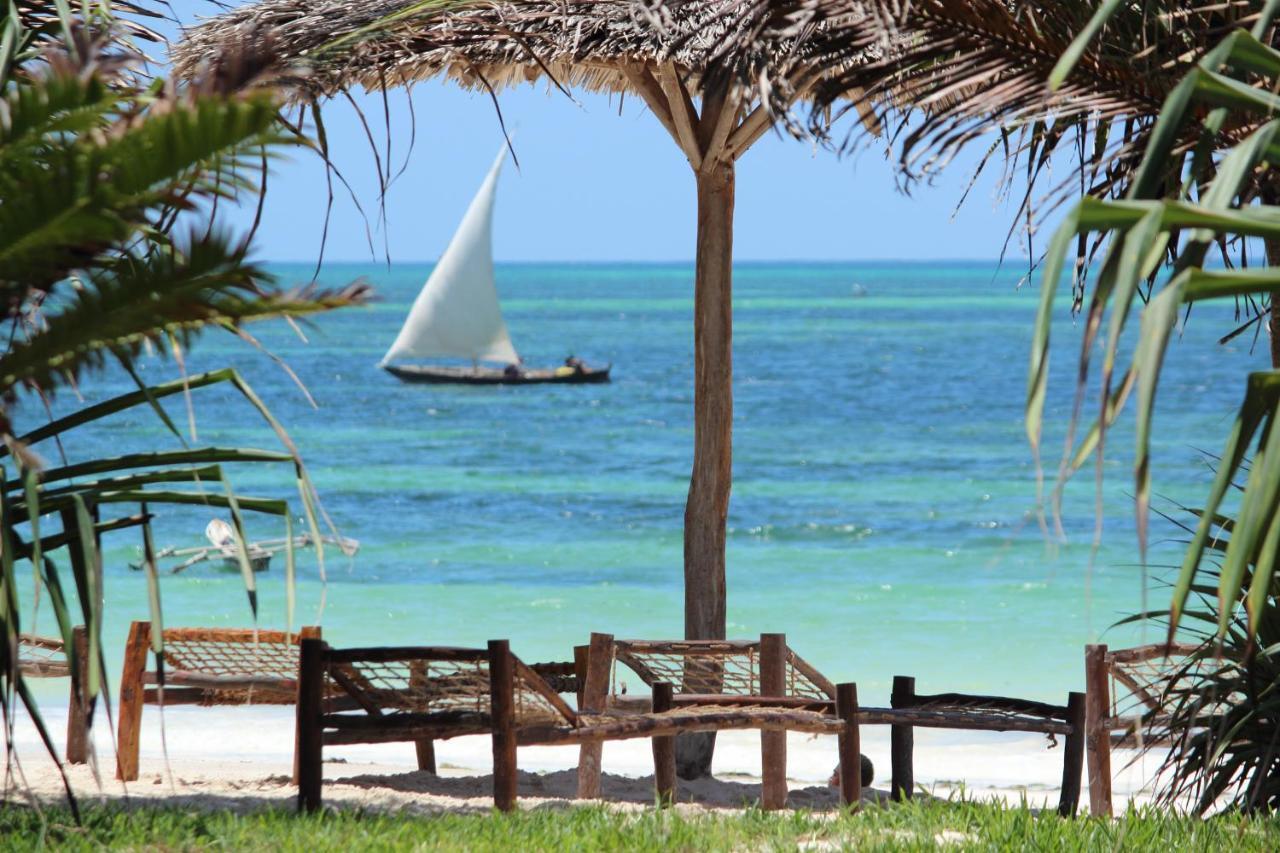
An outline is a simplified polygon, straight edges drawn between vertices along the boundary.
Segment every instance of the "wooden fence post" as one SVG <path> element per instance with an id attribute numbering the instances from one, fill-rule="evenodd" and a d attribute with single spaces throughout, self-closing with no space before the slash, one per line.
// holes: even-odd
<path id="1" fill-rule="evenodd" d="M 1090 807 L 1090 814 L 1112 816 L 1112 783 L 1110 753 L 1110 729 L 1107 722 L 1111 715 L 1111 706 L 1107 657 L 1108 647 L 1104 644 L 1092 644 L 1085 647 L 1085 686 L 1086 704 L 1085 739 Z"/>
<path id="2" fill-rule="evenodd" d="M 675 801 L 676 793 L 675 736 L 656 736 L 651 738 L 655 772 L 655 791 L 658 802 L 661 807 L 669 806 Z M 670 710 L 673 705 L 673 685 L 666 682 L 654 683 L 652 690 L 653 712 L 658 713 Z"/>
<path id="3" fill-rule="evenodd" d="M 1067 707 L 1067 721 L 1072 727 L 1072 732 L 1066 736 L 1062 790 L 1058 811 L 1061 816 L 1074 817 L 1079 804 L 1081 780 L 1084 760 L 1085 732 L 1086 717 L 1085 712 L 1085 694 L 1077 692 L 1070 692 Z"/>
<path id="4" fill-rule="evenodd" d="M 787 762 L 786 732 L 761 730 L 762 782 L 761 807 L 764 811 L 785 808 L 788 793 L 786 776 Z M 759 675 L 760 695 L 764 697 L 786 697 L 787 642 L 785 634 L 771 633 L 760 635 Z"/>
<path id="5" fill-rule="evenodd" d="M 589 645 L 574 646 L 574 672 L 577 683 L 576 700 L 576 707 L 580 710 L 584 707 L 585 687 L 588 675 Z"/>
<path id="6" fill-rule="evenodd" d="M 321 807 L 323 774 L 322 762 L 323 736 L 322 722 L 326 660 L 324 641 L 314 638 L 307 638 L 300 641 L 298 688 L 296 707 L 296 743 L 295 764 L 299 788 L 298 801 L 299 811 L 312 813 Z"/>
<path id="7" fill-rule="evenodd" d="M 514 665 L 507 640 L 491 640 L 488 644 L 491 694 L 492 744 L 494 761 L 493 778 L 495 807 L 502 811 L 512 811 L 515 807 L 517 796 L 517 746 L 515 724 Z"/>
<path id="8" fill-rule="evenodd" d="M 914 730 L 910 724 L 898 725 L 891 725 L 890 737 L 891 743 L 891 795 L 894 802 L 910 799 L 914 792 L 914 773 L 913 762 Z M 915 678 L 906 676 L 894 676 L 890 704 L 892 709 L 903 709 L 913 707 L 915 703 Z"/>
<path id="9" fill-rule="evenodd" d="M 437 774 L 437 769 L 434 748 L 434 740 L 428 737 L 415 740 L 415 746 L 418 769 L 427 771 L 432 774 Z M 411 690 L 415 689 L 420 690 L 425 689 L 429 682 L 427 661 L 422 660 L 409 661 L 409 686 Z"/>
<path id="10" fill-rule="evenodd" d="M 856 809 L 861 799 L 861 768 L 860 735 L 858 724 L 858 705 L 856 683 L 841 683 L 836 686 L 836 698 L 837 714 L 841 722 L 841 732 L 838 737 L 838 747 L 840 763 L 840 787 L 842 804 Z"/>
<path id="11" fill-rule="evenodd" d="M 592 632 L 587 655 L 586 678 L 583 684 L 579 712 L 603 712 L 608 699 L 610 673 L 613 656 L 614 639 L 612 635 Z M 582 799 L 600 798 L 602 744 L 599 740 L 581 744 L 579 758 L 577 798 Z"/>
<path id="12" fill-rule="evenodd" d="M 66 761 L 72 764 L 82 764 L 88 762 L 90 746 L 90 730 L 92 721 L 93 705 L 87 694 L 88 653 L 87 630 L 84 625 L 76 625 L 72 631 L 72 648 L 64 651 L 72 670 L 69 700 L 66 745 Z"/>
<path id="13" fill-rule="evenodd" d="M 140 730 L 144 698 L 143 679 L 150 642 L 151 623 L 134 621 L 131 625 L 125 649 L 122 669 L 118 704 L 117 763 L 116 778 L 123 781 L 133 781 L 138 778 L 139 768 Z"/>
<path id="14" fill-rule="evenodd" d="M 296 786 L 299 782 L 300 731 L 297 724 L 296 703 L 295 697 L 295 742 L 292 781 Z M 321 639 L 321 630 L 319 626 L 304 626 L 299 629 L 298 637 L 300 642 L 306 639 Z"/>

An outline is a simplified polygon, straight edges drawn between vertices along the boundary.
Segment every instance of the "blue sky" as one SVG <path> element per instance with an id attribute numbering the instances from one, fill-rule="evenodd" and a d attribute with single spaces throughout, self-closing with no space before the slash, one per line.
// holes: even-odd
<path id="1" fill-rule="evenodd" d="M 693 258 L 695 227 L 694 181 L 689 166 L 657 120 L 634 98 L 619 99 L 575 91 L 573 100 L 541 83 L 499 93 L 499 104 L 508 127 L 514 129 L 521 170 L 507 167 L 500 186 L 495 223 L 494 251 L 498 261 L 679 261 Z M 999 255 L 1013 212 L 994 198 L 995 170 L 979 183 L 958 213 L 954 210 L 980 153 L 975 145 L 932 186 L 917 186 L 910 197 L 899 191 L 882 143 L 874 142 L 855 156 L 845 157 L 770 133 L 738 162 L 735 255 L 738 260 L 990 259 Z M 393 171 L 408 163 L 386 199 L 385 240 L 394 261 L 432 260 L 442 251 L 502 141 L 497 114 L 488 94 L 463 91 L 453 84 L 432 81 L 418 84 L 411 94 L 395 89 L 389 98 Z M 269 260 L 313 260 L 319 247 L 327 193 L 323 169 L 316 155 L 299 150 L 272 170 L 256 255 Z M 379 201 L 374 160 L 359 116 L 340 99 L 328 103 L 324 120 L 335 158 L 373 220 Z M 326 254 L 329 260 L 362 261 L 371 258 L 364 222 L 345 191 L 338 185 Z M 385 120 L 381 95 L 355 95 L 384 154 Z M 197 0 L 176 3 L 177 14 L 188 22 L 214 7 Z M 247 228 L 252 210 L 231 215 L 230 221 Z M 410 155 L 411 124 L 408 97 L 416 117 L 416 142 Z M 380 257 L 385 237 L 380 228 L 373 241 Z M 1017 264 L 1024 255 L 1016 246 L 1009 257 Z"/>

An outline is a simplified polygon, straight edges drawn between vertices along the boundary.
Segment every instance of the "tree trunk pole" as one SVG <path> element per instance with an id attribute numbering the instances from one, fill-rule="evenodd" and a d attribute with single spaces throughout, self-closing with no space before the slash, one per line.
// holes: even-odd
<path id="1" fill-rule="evenodd" d="M 726 630 L 725 573 L 726 521 L 731 485 L 732 431 L 732 230 L 734 199 L 734 165 L 712 160 L 697 174 L 697 201 L 698 209 L 694 320 L 695 374 L 695 416 L 694 461 L 685 514 L 684 558 L 685 562 L 685 639 L 724 639 Z"/>
<path id="2" fill-rule="evenodd" d="M 725 565 L 726 521 L 732 479 L 732 250 L 735 177 L 733 163 L 708 156 L 697 173 L 697 233 L 694 322 L 695 376 L 694 461 L 684 520 L 685 634 L 686 639 L 724 639 L 726 628 L 726 594 Z M 715 733 L 701 733 L 679 737 L 677 763 L 681 778 L 696 778 L 709 775 Z"/>

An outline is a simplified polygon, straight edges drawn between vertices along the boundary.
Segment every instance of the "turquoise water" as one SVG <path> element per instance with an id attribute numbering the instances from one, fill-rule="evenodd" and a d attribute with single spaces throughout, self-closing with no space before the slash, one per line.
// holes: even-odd
<path id="1" fill-rule="evenodd" d="M 1141 605 L 1143 584 L 1132 531 L 1129 427 L 1113 432 L 1106 471 L 1103 545 L 1089 570 L 1094 519 L 1092 470 L 1067 490 L 1065 545 L 1047 543 L 1035 519 L 1035 472 L 1021 422 L 1027 352 L 1038 284 L 1017 289 L 1020 270 L 983 263 L 788 265 L 743 265 L 735 278 L 735 483 L 729 518 L 728 571 L 730 635 L 785 631 L 796 649 L 836 680 L 857 680 L 867 703 L 884 701 L 893 674 L 915 674 L 924 691 L 961 690 L 1054 698 L 1081 686 L 1081 647 Z M 187 358 L 188 371 L 236 365 L 297 440 L 332 518 L 363 546 L 353 561 L 330 552 L 326 586 L 311 556 L 300 565 L 299 622 L 320 621 L 335 644 L 474 644 L 505 636 L 528 659 L 563 659 L 595 629 L 642 637 L 676 637 L 681 629 L 681 524 L 692 442 L 692 265 L 505 265 L 497 272 L 513 340 L 531 365 L 555 365 L 569 353 L 616 365 L 610 386 L 474 388 L 403 385 L 376 367 L 430 266 L 330 265 L 321 280 L 334 285 L 364 275 L 377 287 L 377 304 L 317 319 L 303 342 L 284 325 L 259 326 L 253 334 L 291 365 L 319 404 L 314 410 L 283 370 L 228 335 L 208 335 Z M 1209 477 L 1198 451 L 1219 449 L 1248 369 L 1264 366 L 1265 346 L 1251 354 L 1247 335 L 1225 349 L 1214 340 L 1231 326 L 1230 311 L 1199 310 L 1171 357 L 1159 401 L 1156 485 L 1164 506 L 1199 500 Z M 250 614 L 239 578 L 204 567 L 163 579 L 163 604 L 169 625 L 249 624 Z M 128 531 L 108 536 L 106 600 L 110 657 L 115 659 L 129 621 L 148 614 L 143 580 L 126 566 L 136 556 L 137 534 Z M 251 408 L 224 388 L 195 393 L 195 419 L 201 444 L 275 446 L 273 436 Z M 86 432 L 67 446 L 71 458 L 177 445 L 152 414 L 142 409 Z M 1079 333 L 1063 302 L 1056 340 L 1047 457 L 1054 469 L 1070 402 Z M 295 498 L 290 470 L 239 468 L 230 472 L 243 493 Z M 172 511 L 157 526 L 160 545 L 199 545 L 208 512 Z M 285 623 L 283 559 L 261 578 L 263 626 Z M 127 379 L 111 372 L 85 384 L 87 401 L 131 389 Z M 1176 529 L 1155 519 L 1152 564 L 1170 563 Z M 143 372 L 153 382 L 177 376 L 173 362 L 155 360 Z M 251 529 L 259 538 L 282 535 L 278 520 L 257 519 Z M 308 266 L 276 266 L 287 283 L 307 279 Z M 1140 638 L 1132 629 L 1104 634 L 1116 644 Z M 178 399 L 168 408 L 181 424 L 187 416 Z"/>

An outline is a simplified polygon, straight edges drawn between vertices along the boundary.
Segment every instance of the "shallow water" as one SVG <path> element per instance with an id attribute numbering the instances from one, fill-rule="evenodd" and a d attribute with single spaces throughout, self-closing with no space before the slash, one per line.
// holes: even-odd
<path id="1" fill-rule="evenodd" d="M 1090 571 L 1094 515 L 1092 471 L 1085 471 L 1066 493 L 1067 544 L 1051 546 L 1035 521 L 1035 469 L 1021 422 L 1028 348 L 1039 283 L 1017 289 L 1020 271 L 984 263 L 788 265 L 741 266 L 735 278 L 735 482 L 729 520 L 729 633 L 738 637 L 785 630 L 794 648 L 836 680 L 856 680 L 867 704 L 884 702 L 893 674 L 915 674 L 923 691 L 961 690 L 1056 698 L 1082 685 L 1082 646 L 1143 603 L 1130 500 L 1131 429 L 1118 427 L 1109 440 L 1102 546 Z M 403 385 L 375 367 L 429 270 L 428 265 L 330 265 L 321 280 L 334 285 L 365 275 L 377 288 L 379 303 L 315 320 L 305 344 L 280 323 L 252 329 L 267 347 L 287 361 L 316 398 L 313 410 L 284 371 L 228 335 L 208 335 L 186 360 L 189 372 L 236 364 L 295 439 L 340 531 L 363 544 L 354 561 L 329 552 L 325 587 L 311 555 L 300 562 L 298 622 L 313 622 L 323 593 L 323 630 L 335 644 L 476 644 L 503 636 L 527 659 L 563 659 L 595 629 L 628 636 L 675 637 L 681 630 L 682 513 L 692 448 L 692 265 L 504 265 L 497 272 L 511 336 L 531 366 L 558 364 L 569 352 L 614 366 L 614 383 L 605 386 L 481 388 Z M 1247 335 L 1225 349 L 1213 342 L 1232 325 L 1229 311 L 1199 310 L 1171 356 L 1159 399 L 1156 487 L 1165 508 L 1200 500 L 1209 476 L 1198 451 L 1219 449 L 1249 370 L 1265 366 L 1265 346 L 1250 354 Z M 166 624 L 248 624 L 251 618 L 240 578 L 205 566 L 163 580 Z M 126 564 L 136 557 L 137 533 L 111 534 L 106 564 L 109 658 L 114 662 L 130 620 L 148 615 L 143 579 Z M 257 413 L 226 388 L 196 391 L 194 409 L 200 444 L 276 446 Z M 71 459 L 178 444 L 152 413 L 141 409 L 85 432 L 66 447 Z M 1069 409 L 1079 332 L 1062 301 L 1056 337 L 1046 457 L 1052 475 Z M 156 531 L 161 545 L 199 545 L 209 512 L 167 510 Z M 229 471 L 243 493 L 296 499 L 290 469 Z M 280 626 L 286 621 L 282 558 L 261 579 L 261 625 Z M 131 389 L 126 377 L 110 372 L 85 384 L 89 401 Z M 155 360 L 143 372 L 153 382 L 177 376 L 173 362 Z M 278 519 L 253 519 L 256 537 L 283 535 Z M 286 283 L 307 279 L 307 266 L 275 266 Z M 1157 541 L 1151 563 L 1169 563 L 1177 551 Z M 1140 638 L 1132 628 L 1104 635 L 1117 644 Z M 1176 529 L 1155 519 L 1153 539 L 1176 536 Z M 169 409 L 181 424 L 187 415 L 177 398 Z"/>

